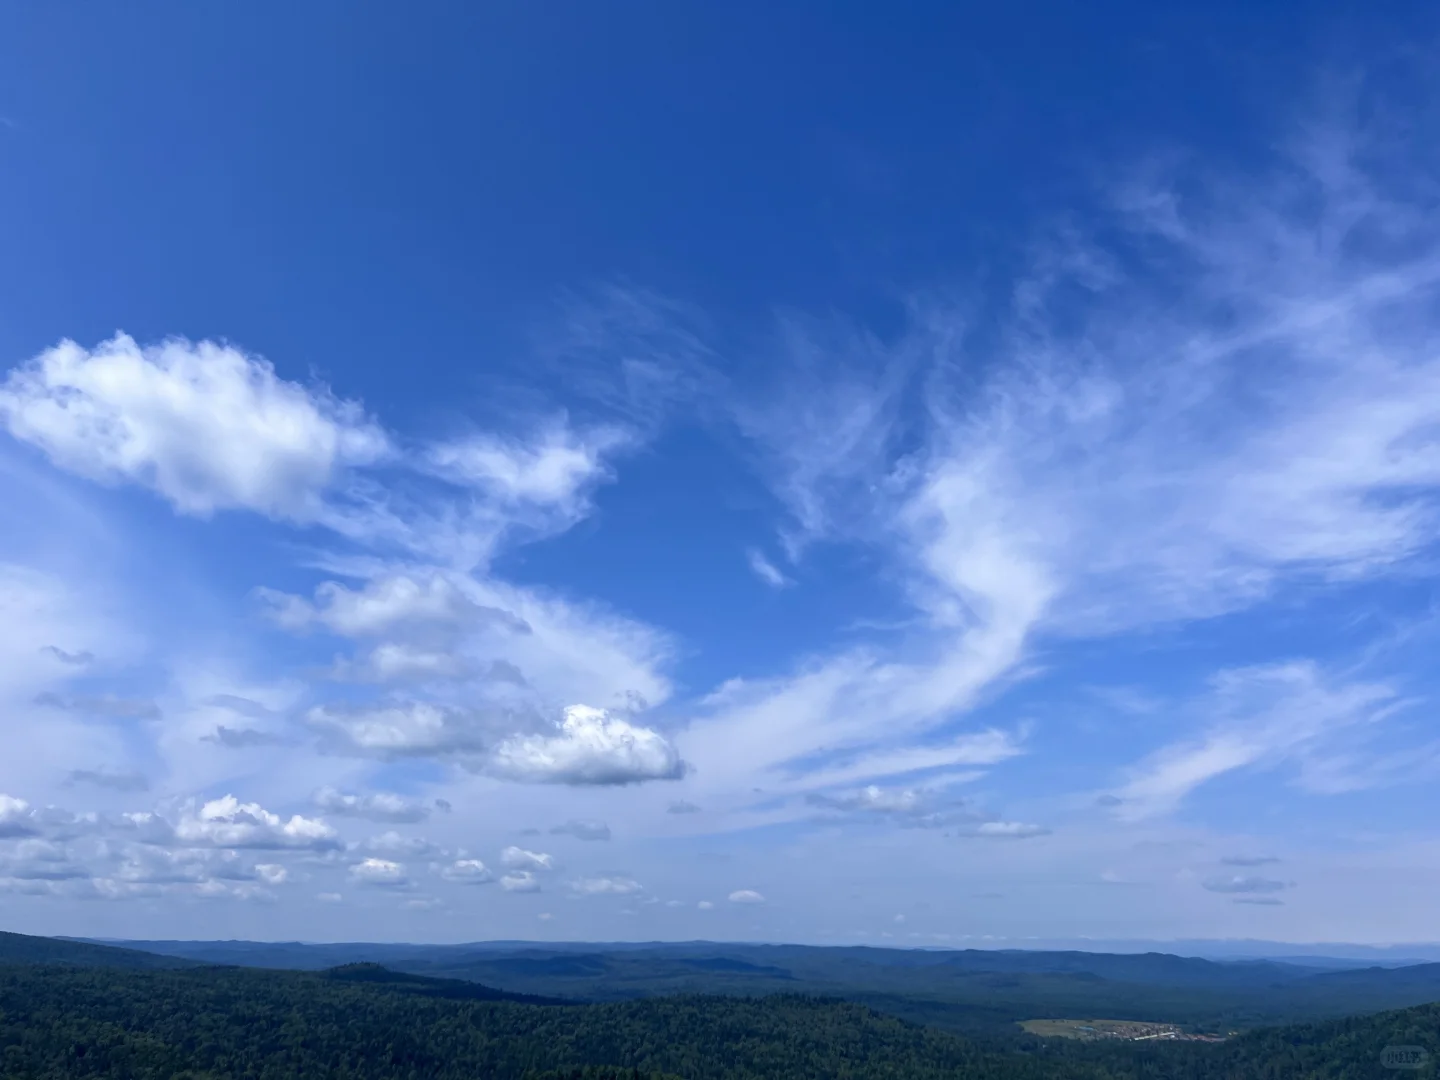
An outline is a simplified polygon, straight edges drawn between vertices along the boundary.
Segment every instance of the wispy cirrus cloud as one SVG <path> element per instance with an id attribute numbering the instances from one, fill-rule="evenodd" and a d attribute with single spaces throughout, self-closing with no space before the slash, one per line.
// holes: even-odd
<path id="1" fill-rule="evenodd" d="M 1160 749 L 1136 766 L 1132 778 L 1114 792 L 1116 815 L 1134 820 L 1173 810 L 1196 789 L 1215 778 L 1234 771 L 1299 762 L 1322 750 L 1327 741 L 1347 730 L 1376 723 L 1400 704 L 1392 687 L 1379 683 L 1348 682 L 1333 678 L 1311 661 L 1226 671 L 1213 679 L 1211 694 L 1198 710 L 1201 727 L 1199 735 Z"/>
<path id="2" fill-rule="evenodd" d="M 772 588 L 778 589 L 785 588 L 793 584 L 792 580 L 788 577 L 760 550 L 756 548 L 749 548 L 746 553 L 747 562 L 751 570 L 759 580 Z"/>
<path id="3" fill-rule="evenodd" d="M 902 581 L 918 622 L 895 643 L 813 658 L 785 677 L 722 689 L 690 735 L 686 751 L 761 780 L 778 767 L 823 769 L 824 750 L 848 749 L 860 771 L 925 745 L 1051 646 L 1204 620 L 1258 606 L 1294 584 L 1341 588 L 1394 574 L 1433 547 L 1440 501 L 1440 365 L 1432 347 L 1440 282 L 1440 236 L 1415 173 L 1430 168 L 1404 143 L 1385 143 L 1335 117 L 1309 124 L 1262 170 L 1243 178 L 1151 172 L 1108 191 L 1102 223 L 1038 244 L 1032 272 L 1014 284 L 997 316 L 976 317 L 985 303 L 915 301 L 906 330 L 884 337 L 854 324 L 788 320 L 780 339 L 782 393 L 738 408 L 739 425 L 768 453 L 770 483 L 792 515 L 782 532 L 797 555 L 816 544 L 858 544 L 883 554 Z M 1156 756 L 1124 793 L 1132 808 L 1170 806 L 1210 777 L 1298 752 L 1320 733 L 1275 714 L 1259 734 L 1222 728 Z M 1336 725 L 1378 714 L 1394 690 L 1360 686 L 1302 691 Z M 744 757 L 726 754 L 726 736 L 753 731 Z M 1312 787 L 1345 786 L 1312 762 Z"/>

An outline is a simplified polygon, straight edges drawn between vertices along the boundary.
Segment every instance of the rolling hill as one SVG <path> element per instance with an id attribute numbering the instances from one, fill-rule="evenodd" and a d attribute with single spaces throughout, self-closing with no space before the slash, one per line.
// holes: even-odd
<path id="1" fill-rule="evenodd" d="M 481 998 L 481 987 L 394 973 L 370 964 L 316 973 L 219 967 L 156 969 L 13 962 L 0 965 L 0 1073 L 15 1080 L 230 1080 L 417 1080 L 470 1080 L 652 1080 L 656 1074 L 690 1080 L 1350 1080 L 1386 1075 L 1382 1055 L 1397 1045 L 1440 1056 L 1440 1007 L 1432 1006 L 1303 1026 L 1258 1030 L 1220 1044 L 1140 1042 L 1079 1043 L 1030 1037 L 966 1038 L 915 1025 L 851 1002 L 789 994 L 758 998 L 683 995 L 593 1004 L 548 1004 Z"/>
<path id="2" fill-rule="evenodd" d="M 196 966 L 196 961 L 182 957 L 77 940 L 39 937 L 0 931 L 0 964 L 51 964 L 92 967 L 151 969 L 170 969 Z"/>

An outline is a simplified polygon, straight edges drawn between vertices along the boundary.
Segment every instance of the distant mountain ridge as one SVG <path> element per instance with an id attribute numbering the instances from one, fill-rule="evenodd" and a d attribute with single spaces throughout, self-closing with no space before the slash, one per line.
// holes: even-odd
<path id="1" fill-rule="evenodd" d="M 412 975 L 484 985 L 507 993 L 563 1000 L 614 1001 L 678 994 L 821 994 L 859 1002 L 908 1019 L 960 1031 L 1001 1030 L 1024 1018 L 1093 1015 L 1178 1023 L 1207 1030 L 1225 1030 L 1373 1012 L 1440 1001 L 1440 964 L 1359 968 L 1349 961 L 1340 969 L 1265 959 L 1214 960 L 1163 953 L 1094 953 L 1075 950 L 921 950 L 700 942 L 544 945 L 519 942 L 458 944 L 136 941 L 127 946 L 193 962 L 264 968 L 321 971 L 351 964 L 372 964 Z"/>
<path id="2" fill-rule="evenodd" d="M 0 964 L 55 964 L 75 966 L 147 969 L 173 969 L 197 966 L 197 961 L 184 957 L 75 939 L 47 938 L 0 931 Z"/>

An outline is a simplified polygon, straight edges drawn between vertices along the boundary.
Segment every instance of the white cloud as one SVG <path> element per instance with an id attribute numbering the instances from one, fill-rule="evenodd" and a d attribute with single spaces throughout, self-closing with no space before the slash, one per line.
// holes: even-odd
<path id="1" fill-rule="evenodd" d="M 572 819 L 565 824 L 550 828 L 550 833 L 556 835 L 568 835 L 584 841 L 608 841 L 611 837 L 611 831 L 608 825 L 603 822 L 597 821 Z"/>
<path id="2" fill-rule="evenodd" d="M 789 579 L 758 549 L 752 548 L 747 550 L 747 561 L 750 568 L 757 577 L 768 586 L 778 589 L 786 587 L 794 583 Z"/>
<path id="3" fill-rule="evenodd" d="M 511 892 L 529 893 L 541 891 L 541 883 L 534 873 L 527 871 L 515 871 L 504 875 L 499 881 L 504 891 Z"/>
<path id="4" fill-rule="evenodd" d="M 5 794 L 0 794 L 0 839 L 32 837 L 41 837 L 53 841 L 63 841 L 98 832 L 103 824 L 95 814 L 76 814 L 58 807 L 34 807 L 28 801 Z"/>
<path id="5" fill-rule="evenodd" d="M 931 793 L 915 789 L 886 790 L 872 784 L 857 791 L 828 795 L 814 795 L 809 799 L 814 804 L 838 809 L 869 811 L 884 814 L 896 814 L 911 815 L 930 812 L 932 805 Z"/>
<path id="6" fill-rule="evenodd" d="M 498 745 L 492 757 L 490 770 L 500 777 L 528 782 L 585 785 L 618 785 L 658 779 L 677 779 L 686 769 L 676 750 L 664 736 L 650 728 L 640 727 L 600 709 L 577 705 L 566 708 L 558 734 L 515 736 Z"/>
<path id="7" fill-rule="evenodd" d="M 431 807 L 422 801 L 387 792 L 364 794 L 349 793 L 326 787 L 317 791 L 313 797 L 313 804 L 324 813 L 362 818 L 373 821 L 391 823 L 416 823 L 429 819 Z"/>
<path id="8" fill-rule="evenodd" d="M 730 902 L 740 904 L 761 904 L 765 902 L 765 897 L 757 891 L 745 889 L 741 889 L 730 893 L 728 898 Z"/>
<path id="9" fill-rule="evenodd" d="M 232 794 L 202 804 L 198 810 L 186 809 L 170 831 L 176 844 L 207 847 L 270 850 L 288 849 L 331 850 L 341 847 L 337 832 L 322 820 L 293 815 L 287 820 L 254 803 L 240 803 Z M 160 825 L 152 819 L 150 825 Z"/>
<path id="10" fill-rule="evenodd" d="M 362 846 L 364 850 L 381 855 L 388 855 L 409 858 L 425 858 L 440 854 L 440 847 L 425 839 L 417 837 L 405 837 L 392 830 L 366 840 Z"/>
<path id="11" fill-rule="evenodd" d="M 39 831 L 36 814 L 27 801 L 0 793 L 0 838 L 36 835 Z"/>
<path id="12" fill-rule="evenodd" d="M 711 901 L 702 900 L 697 903 L 697 909 L 702 910 L 709 910 L 713 909 L 714 905 Z"/>
<path id="13" fill-rule="evenodd" d="M 1173 810 L 1195 789 L 1221 775 L 1243 768 L 1268 766 L 1303 755 L 1344 729 L 1372 723 L 1393 709 L 1397 701 L 1394 690 L 1380 683 L 1337 683 L 1312 662 L 1295 662 L 1227 671 L 1214 678 L 1210 696 L 1200 706 L 1208 730 L 1197 739 L 1178 742 L 1157 751 L 1135 768 L 1132 778 L 1114 793 L 1119 800 L 1114 812 L 1123 819 L 1138 819 Z"/>
<path id="14" fill-rule="evenodd" d="M 335 750 L 353 754 L 386 758 L 480 754 L 493 736 L 483 719 L 470 711 L 430 702 L 419 701 L 356 707 L 318 706 L 306 713 L 306 722 L 322 735 Z"/>
<path id="15" fill-rule="evenodd" d="M 748 782 L 760 787 L 798 790 L 843 784 L 923 769 L 1002 761 L 1020 752 L 1014 737 L 998 731 L 971 733 L 948 744 L 909 746 L 904 744 L 969 705 L 987 682 L 1009 666 L 1010 649 L 971 648 L 979 639 L 958 642 L 948 639 L 936 647 L 933 663 L 885 661 L 867 650 L 853 650 L 828 659 L 791 677 L 753 682 L 733 680 L 707 699 L 708 711 L 685 732 L 686 753 L 706 765 L 695 779 L 706 788 L 734 788 Z"/>
<path id="16" fill-rule="evenodd" d="M 993 819 L 962 800 L 945 797 L 943 790 L 912 788 L 886 789 L 873 784 L 856 790 L 827 793 L 812 793 L 806 797 L 807 804 L 840 813 L 870 815 L 907 828 L 931 828 L 954 827 L 956 836 L 1021 839 L 1049 834 L 1050 830 L 1038 825 Z"/>
<path id="17" fill-rule="evenodd" d="M 555 864 L 552 855 L 532 851 L 515 846 L 508 846 L 501 853 L 501 864 L 508 869 L 524 871 L 548 871 L 554 868 Z"/>
<path id="18" fill-rule="evenodd" d="M 1048 644 L 1244 610 L 1289 584 L 1350 582 L 1395 572 L 1433 545 L 1440 519 L 1440 360 L 1433 348 L 1440 283 L 1440 229 L 1405 178 L 1414 172 L 1374 167 L 1397 149 L 1362 137 L 1278 160 L 1273 175 L 1234 189 L 1193 176 L 1127 193 L 1094 234 L 1042 244 L 1035 271 L 1015 287 L 999 319 L 975 334 L 960 309 L 917 302 L 909 330 L 885 341 L 854 327 L 787 322 L 781 337 L 790 389 L 762 407 L 742 406 L 740 420 L 770 456 L 772 485 L 793 514 L 792 555 L 819 537 L 871 545 L 905 586 L 912 610 L 903 644 L 810 659 L 784 678 L 727 686 L 682 743 L 706 785 L 774 787 L 771 773 L 790 762 L 813 769 L 822 750 L 889 751 L 924 742 L 1008 678 L 1020 678 L 1041 633 Z M 1187 765 L 1204 777 L 1253 760 L 1247 740 L 1218 738 Z M 1347 785 L 1316 763 L 1310 771 L 1316 787 Z"/>
<path id="19" fill-rule="evenodd" d="M 485 618 L 516 625 L 513 615 L 479 605 L 449 577 L 435 572 L 424 574 L 392 574 L 368 581 L 358 591 L 333 580 L 317 586 L 314 601 L 268 589 L 257 589 L 257 596 L 266 603 L 270 617 L 279 625 L 291 631 L 305 631 L 317 625 L 341 636 L 358 638 L 382 635 L 404 628 L 439 629 L 452 632 Z"/>
<path id="20" fill-rule="evenodd" d="M 493 434 L 482 434 L 432 447 L 429 452 L 429 463 L 439 474 L 457 483 L 478 487 L 503 504 L 529 503 L 562 509 L 571 516 L 584 511 L 583 497 L 594 484 L 609 477 L 603 455 L 627 444 L 630 437 L 618 428 L 603 428 L 581 434 L 560 422 L 540 427 L 529 440 L 505 439 Z"/>
<path id="21" fill-rule="evenodd" d="M 996 820 L 998 821 L 985 821 L 959 830 L 959 835 L 998 839 L 1025 839 L 1047 835 L 1052 831 L 1037 824 Z"/>
<path id="22" fill-rule="evenodd" d="M 186 895 L 200 898 L 268 901 L 276 898 L 267 886 L 282 884 L 288 877 L 288 869 L 276 863 L 251 864 L 236 851 L 188 848 L 170 849 L 153 845 L 154 836 L 138 843 L 125 839 L 123 827 L 115 837 L 101 838 L 104 822 L 96 822 L 94 834 L 69 843 L 35 838 L 11 841 L 0 857 L 0 887 L 34 894 L 110 900 Z"/>
<path id="23" fill-rule="evenodd" d="M 258 876 L 256 869 L 247 865 L 231 851 L 180 850 L 176 851 L 136 844 L 125 849 L 122 861 L 108 877 L 119 883 L 163 886 L 176 885 L 199 885 L 218 880 L 248 880 Z"/>
<path id="24" fill-rule="evenodd" d="M 463 679 L 474 674 L 474 668 L 465 658 L 441 649 L 429 649 L 402 642 L 388 642 L 375 646 L 359 663 L 341 664 L 336 667 L 336 677 L 378 682 L 395 682 L 409 680 L 438 680 Z"/>
<path id="25" fill-rule="evenodd" d="M 404 866 L 396 862 L 373 857 L 369 857 L 349 867 L 349 876 L 355 883 L 368 886 L 398 888 L 409 886 L 409 880 Z"/>
<path id="26" fill-rule="evenodd" d="M 218 509 L 245 508 L 276 518 L 311 520 L 320 515 L 323 494 L 345 467 L 370 463 L 387 454 L 387 438 L 356 405 L 279 378 L 268 363 L 224 345 L 178 339 L 143 348 L 127 336 L 119 335 L 91 351 L 67 340 L 11 372 L 0 388 L 0 419 L 14 437 L 39 447 L 57 466 L 98 481 L 137 483 L 155 490 L 183 513 L 206 517 Z"/>
<path id="27" fill-rule="evenodd" d="M 992 729 L 964 735 L 948 743 L 895 749 L 874 749 L 844 764 L 823 766 L 804 773 L 799 782 L 806 787 L 822 787 L 846 783 L 865 778 L 895 776 L 924 770 L 951 769 L 961 766 L 986 766 L 1000 763 L 1024 753 L 1021 738 L 1006 732 Z M 948 774 L 950 782 L 979 778 L 984 772 Z"/>
<path id="28" fill-rule="evenodd" d="M 611 876 L 599 876 L 574 880 L 568 884 L 570 889 L 579 896 L 609 895 L 628 895 L 640 892 L 643 888 L 636 880 L 627 877 Z"/>
<path id="29" fill-rule="evenodd" d="M 0 858 L 0 877 L 23 882 L 35 881 L 52 882 L 87 880 L 92 876 L 91 869 L 74 860 L 66 845 L 39 839 L 23 839 L 11 844 Z"/>
<path id="30" fill-rule="evenodd" d="M 480 859 L 458 859 L 438 869 L 440 876 L 448 881 L 467 884 L 481 884 L 494 882 L 495 876 Z"/>

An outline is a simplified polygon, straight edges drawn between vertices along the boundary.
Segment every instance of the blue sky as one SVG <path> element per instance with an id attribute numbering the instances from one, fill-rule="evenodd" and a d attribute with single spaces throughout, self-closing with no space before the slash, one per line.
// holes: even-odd
<path id="1" fill-rule="evenodd" d="M 1440 243 L 1429 15 L 1417 4 L 1374 19 L 1358 5 L 1039 5 L 1009 13 L 948 5 L 396 5 L 211 6 L 141 3 L 85 15 L 33 4 L 0 17 L 0 724 L 0 913 L 8 929 L 101 935 L 409 940 L 731 938 L 927 945 L 1113 938 L 1432 941 L 1440 862 L 1435 605 L 1440 474 Z"/>

